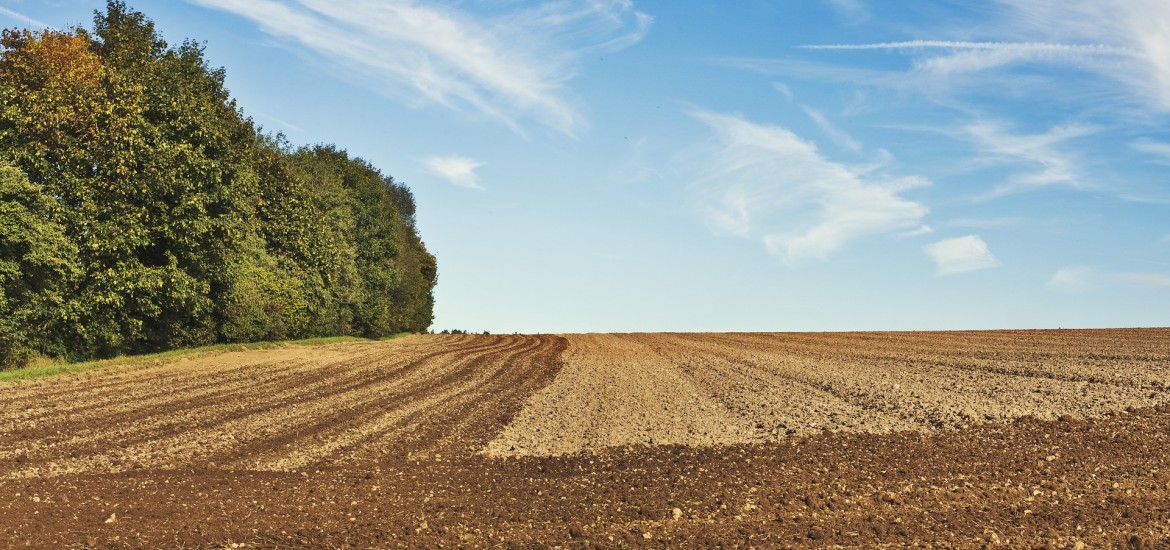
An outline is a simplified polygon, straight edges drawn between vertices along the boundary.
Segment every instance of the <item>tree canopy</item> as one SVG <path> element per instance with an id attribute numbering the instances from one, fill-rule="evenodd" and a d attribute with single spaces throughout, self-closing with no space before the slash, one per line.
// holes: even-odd
<path id="1" fill-rule="evenodd" d="M 104 13 L 95 12 L 94 30 L 4 30 L 0 42 L 0 368 L 15 366 L 36 355 L 76 360 L 216 343 L 340 335 L 382 336 L 405 331 L 424 331 L 431 324 L 437 265 L 418 234 L 411 190 L 362 160 L 332 146 L 291 147 L 281 136 L 267 135 L 242 113 L 225 87 L 225 71 L 208 66 L 201 44 L 189 40 L 171 47 L 156 32 L 150 19 L 119 1 L 110 0 Z"/>

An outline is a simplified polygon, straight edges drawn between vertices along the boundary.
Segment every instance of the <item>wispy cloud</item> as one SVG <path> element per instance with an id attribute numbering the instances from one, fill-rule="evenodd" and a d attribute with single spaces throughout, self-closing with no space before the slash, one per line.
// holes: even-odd
<path id="1" fill-rule="evenodd" d="M 1153 272 L 1133 272 L 1117 273 L 1103 272 L 1096 268 L 1080 266 L 1069 266 L 1061 269 L 1054 273 L 1046 285 L 1049 290 L 1067 293 L 1082 293 L 1094 290 L 1104 285 L 1120 283 L 1131 286 L 1156 291 L 1170 291 L 1170 274 Z"/>
<path id="2" fill-rule="evenodd" d="M 641 184 L 663 179 L 663 175 L 657 163 L 650 159 L 647 152 L 650 145 L 650 139 L 646 136 L 642 136 L 624 140 L 628 145 L 624 161 L 614 161 L 615 169 L 612 176 L 614 180 L 632 184 Z"/>
<path id="3" fill-rule="evenodd" d="M 458 186 L 472 189 L 485 190 L 478 182 L 478 178 L 475 170 L 486 163 L 469 158 L 460 156 L 432 156 L 421 161 L 429 171 L 441 177 Z"/>
<path id="4" fill-rule="evenodd" d="M 852 241 L 865 237 L 911 230 L 920 227 L 928 209 L 898 195 L 904 191 L 930 184 L 920 177 L 886 177 L 831 161 L 821 154 L 814 145 L 782 127 L 754 123 L 738 116 L 692 110 L 691 115 L 715 131 L 715 138 L 700 154 L 700 176 L 690 185 L 706 212 L 709 221 L 718 230 L 739 235 L 762 238 L 767 248 L 791 264 L 825 257 Z"/>
<path id="5" fill-rule="evenodd" d="M 1006 15 L 1017 35 L 1046 36 L 1065 42 L 1085 42 L 1111 45 L 1131 52 L 1126 59 L 1117 59 L 1110 63 L 1090 64 L 1087 68 L 1124 84 L 1145 103 L 1161 112 L 1170 112 L 1170 4 L 1162 0 L 998 0 L 1008 8 Z"/>
<path id="6" fill-rule="evenodd" d="M 964 136 L 971 139 L 984 155 L 982 162 L 1023 166 L 1029 169 L 1014 176 L 1010 180 L 995 187 L 988 197 L 992 198 L 1032 188 L 1053 185 L 1065 185 L 1078 189 L 1091 187 L 1076 156 L 1059 148 L 1065 142 L 1094 134 L 1098 128 L 1086 125 L 1070 125 L 1058 126 L 1043 134 L 1025 135 L 1011 133 L 1001 124 L 985 121 L 981 121 L 966 127 L 963 131 Z"/>
<path id="7" fill-rule="evenodd" d="M 781 82 L 773 82 L 772 87 L 783 95 L 788 101 L 792 101 L 795 99 L 795 95 L 793 91 L 785 84 Z"/>
<path id="8" fill-rule="evenodd" d="M 1161 142 L 1148 139 L 1140 139 L 1131 142 L 1130 146 L 1135 150 L 1150 155 L 1155 158 L 1151 161 L 1160 164 L 1170 165 L 1170 143 Z"/>
<path id="9" fill-rule="evenodd" d="M 912 72 L 916 75 L 919 82 L 932 82 L 931 90 L 953 83 L 950 77 L 958 77 L 1027 62 L 1040 62 L 1076 66 L 1089 69 L 1108 66 L 1120 59 L 1133 58 L 1137 52 L 1129 49 L 1100 44 L 977 42 L 916 40 L 905 42 L 861 44 L 811 45 L 805 49 L 852 50 L 895 50 L 915 56 Z"/>
<path id="10" fill-rule="evenodd" d="M 1123 273 L 1117 275 L 1117 278 L 1127 283 L 1151 290 L 1164 291 L 1170 291 L 1170 274 L 1158 273 Z"/>
<path id="11" fill-rule="evenodd" d="M 1069 266 L 1058 270 L 1051 277 L 1046 285 L 1049 290 L 1066 293 L 1081 293 L 1089 291 L 1097 287 L 1101 276 L 1098 270 L 1090 267 L 1078 266 Z"/>
<path id="12" fill-rule="evenodd" d="M 901 238 L 909 238 L 932 234 L 936 231 L 931 227 L 927 225 L 924 225 L 912 230 L 904 232 L 898 235 Z"/>
<path id="13" fill-rule="evenodd" d="M 971 235 L 962 237 L 943 240 L 926 246 L 922 249 L 936 263 L 939 275 L 949 275 L 996 267 L 1001 264 L 990 251 L 987 245 L 979 236 Z"/>
<path id="14" fill-rule="evenodd" d="M 708 62 L 721 66 L 773 76 L 779 76 L 820 81 L 868 85 L 885 88 L 900 88 L 904 86 L 906 78 L 903 72 L 894 70 L 832 65 L 809 60 L 781 58 L 724 57 L 710 57 Z M 777 87 L 782 94 L 789 95 L 785 90 Z M 781 84 L 787 90 L 789 86 Z"/>
<path id="15" fill-rule="evenodd" d="M 473 14 L 460 3 L 419 3 L 408 0 L 187 0 L 206 7 L 231 12 L 258 23 L 264 32 L 299 45 L 373 81 L 379 87 L 387 86 L 411 98 L 422 98 L 455 110 L 471 109 L 503 121 L 518 131 L 520 119 L 531 118 L 572 136 L 585 122 L 571 101 L 566 83 L 573 77 L 577 60 L 587 52 L 620 50 L 640 41 L 651 25 L 652 17 L 635 10 L 630 0 L 596 0 L 580 3 L 550 1 L 531 8 L 487 15 Z"/>
<path id="16" fill-rule="evenodd" d="M 981 229 L 1000 228 L 1005 227 L 1020 226 L 1029 223 L 1028 218 L 1018 217 L 999 217 L 995 218 L 959 218 L 947 220 L 944 226 L 952 228 Z"/>
<path id="17" fill-rule="evenodd" d="M 27 23 L 33 30 L 54 29 L 57 28 L 44 22 L 15 11 L 8 8 L 0 7 L 0 13 L 23 23 Z"/>
<path id="18" fill-rule="evenodd" d="M 831 7 L 840 14 L 855 23 L 864 21 L 869 19 L 871 14 L 867 6 L 860 0 L 826 0 Z"/>
<path id="19" fill-rule="evenodd" d="M 838 128 L 832 123 L 819 111 L 807 106 L 802 106 L 804 111 L 817 125 L 822 131 L 836 143 L 843 148 L 851 152 L 856 153 L 861 152 L 861 145 L 851 136 Z"/>
<path id="20" fill-rule="evenodd" d="M 271 121 L 289 130 L 299 133 L 304 133 L 303 129 L 293 124 L 275 116 L 266 113 L 261 111 L 251 110 L 254 115 L 262 119 Z"/>
<path id="21" fill-rule="evenodd" d="M 1136 101 L 1158 112 L 1170 112 L 1170 4 L 1161 0 L 999 0 L 1006 9 L 1001 23 L 986 25 L 992 36 L 1005 39 L 996 41 L 924 40 L 857 44 L 816 44 L 803 46 L 808 49 L 833 50 L 889 50 L 915 57 L 911 74 L 932 89 L 958 83 L 987 88 L 987 79 L 954 80 L 963 75 L 1037 62 L 1069 66 L 1100 75 L 1111 81 L 1120 83 Z M 1010 38 L 1025 37 L 1035 41 L 1017 41 Z"/>
<path id="22" fill-rule="evenodd" d="M 1088 69 L 1102 69 L 1121 60 L 1130 60 L 1139 54 L 1136 50 L 1104 44 L 1083 44 L 1016 42 L 977 42 L 934 40 L 914 40 L 914 41 L 856 44 L 835 44 L 805 45 L 800 47 L 810 50 L 889 50 L 913 57 L 914 61 L 910 72 L 904 78 L 911 77 L 918 87 L 934 90 L 961 83 L 978 85 L 987 83 L 957 79 L 969 74 L 984 72 L 1026 62 L 1038 62 L 1076 66 Z"/>
<path id="23" fill-rule="evenodd" d="M 1118 194 L 1119 198 L 1130 202 L 1146 204 L 1163 205 L 1170 205 L 1170 196 L 1162 196 L 1128 193 Z"/>
<path id="24" fill-rule="evenodd" d="M 980 42 L 930 40 L 915 40 L 911 41 L 861 44 L 805 45 L 801 48 L 810 49 L 860 50 L 902 50 L 927 49 L 993 51 L 1010 52 L 1022 58 L 1039 56 L 1054 53 L 1059 54 L 1074 53 L 1081 54 L 1132 55 L 1137 52 L 1132 50 L 1100 44 L 1081 45 L 1075 44 L 1041 43 Z"/>

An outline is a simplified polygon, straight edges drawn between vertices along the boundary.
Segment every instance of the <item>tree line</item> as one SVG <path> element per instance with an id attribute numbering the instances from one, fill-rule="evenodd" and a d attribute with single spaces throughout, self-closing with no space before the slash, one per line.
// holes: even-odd
<path id="1" fill-rule="evenodd" d="M 292 147 L 281 135 L 267 134 L 241 112 L 225 87 L 223 69 L 209 67 L 201 44 L 189 40 L 171 47 L 157 34 L 151 19 L 118 1 L 109 1 L 105 12 L 95 12 L 94 30 L 3 30 L 0 57 L 0 369 L 21 365 L 36 356 L 77 360 L 209 344 L 341 335 L 378 337 L 404 331 L 421 332 L 431 325 L 436 262 L 423 245 L 415 223 L 415 201 L 409 189 L 365 162 L 333 146 Z"/>

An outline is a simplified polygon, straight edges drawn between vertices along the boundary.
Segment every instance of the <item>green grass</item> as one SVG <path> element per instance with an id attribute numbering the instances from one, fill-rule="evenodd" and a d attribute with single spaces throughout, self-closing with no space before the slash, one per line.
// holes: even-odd
<path id="1" fill-rule="evenodd" d="M 167 360 L 204 354 L 263 349 L 269 349 L 292 346 L 305 346 L 353 342 L 385 341 L 408 335 L 410 333 L 402 333 L 378 339 L 370 339 L 350 336 L 322 337 L 290 341 L 271 341 L 247 343 L 218 344 L 193 348 L 186 348 L 141 355 L 123 356 L 108 359 L 69 363 L 46 358 L 36 359 L 27 366 L 22 368 L 0 371 L 0 383 L 20 381 L 94 370 L 108 367 L 157 363 Z"/>

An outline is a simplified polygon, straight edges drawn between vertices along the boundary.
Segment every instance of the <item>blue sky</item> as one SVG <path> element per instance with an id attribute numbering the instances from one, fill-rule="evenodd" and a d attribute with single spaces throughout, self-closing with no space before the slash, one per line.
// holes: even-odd
<path id="1" fill-rule="evenodd" d="M 420 231 L 439 263 L 435 327 L 499 332 L 860 330 L 1142 326 L 1170 326 L 1170 3 L 1161 0 L 1032 0 L 901 2 L 866 0 L 694 2 L 659 1 L 145 0 L 129 3 L 152 18 L 167 41 L 206 40 L 208 61 L 227 70 L 228 86 L 246 114 L 295 143 L 335 143 L 409 185 L 418 197 Z M 96 0 L 0 0 L 2 26 L 91 27 Z"/>

